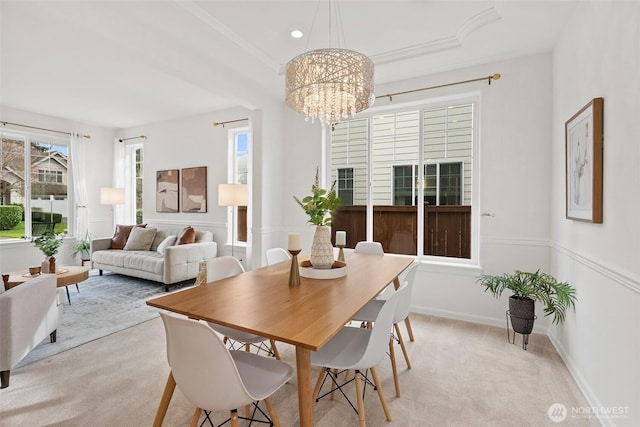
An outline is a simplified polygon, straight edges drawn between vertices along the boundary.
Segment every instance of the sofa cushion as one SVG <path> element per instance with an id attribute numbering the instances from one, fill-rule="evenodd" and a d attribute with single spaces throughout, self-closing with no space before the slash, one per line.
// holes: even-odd
<path id="1" fill-rule="evenodd" d="M 164 254 L 166 247 L 174 245 L 175 242 L 177 238 L 177 236 L 168 236 L 158 245 L 156 251 L 160 254 Z"/>
<path id="2" fill-rule="evenodd" d="M 123 249 L 125 246 L 129 236 L 131 232 L 134 227 L 146 227 L 146 224 L 136 225 L 123 225 L 117 224 L 114 234 L 112 238 L 111 249 Z"/>
<path id="3" fill-rule="evenodd" d="M 179 245 L 195 243 L 195 239 L 196 235 L 195 230 L 193 227 L 189 226 L 181 230 L 181 231 L 178 235 L 175 245 Z"/>
<path id="4" fill-rule="evenodd" d="M 164 268 L 164 256 L 156 252 L 150 251 L 131 251 L 124 254 L 122 267 L 126 268 L 141 271 L 151 272 L 162 276 Z"/>
<path id="5" fill-rule="evenodd" d="M 134 227 L 129 236 L 125 245 L 123 249 L 126 251 L 145 250 L 149 250 L 154 240 L 157 229 L 153 228 Z"/>

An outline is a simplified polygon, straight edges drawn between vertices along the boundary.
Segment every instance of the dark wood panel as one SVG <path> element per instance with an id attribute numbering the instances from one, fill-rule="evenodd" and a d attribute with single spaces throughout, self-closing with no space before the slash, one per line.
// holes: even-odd
<path id="1" fill-rule="evenodd" d="M 425 203 L 424 250 L 424 254 L 431 255 L 470 258 L 471 224 L 471 206 L 432 206 Z M 374 206 L 374 240 L 382 243 L 385 252 L 412 255 L 417 255 L 417 206 Z M 335 231 L 344 230 L 347 234 L 347 247 L 354 248 L 357 241 L 366 240 L 366 206 L 343 206 L 337 212 L 334 218 L 332 229 L 335 243 Z"/>

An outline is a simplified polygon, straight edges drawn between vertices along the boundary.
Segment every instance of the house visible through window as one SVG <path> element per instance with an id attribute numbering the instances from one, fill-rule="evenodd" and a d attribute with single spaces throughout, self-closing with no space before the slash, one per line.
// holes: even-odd
<path id="1" fill-rule="evenodd" d="M 54 137 L 46 137 L 16 132 L 2 132 L 0 147 L 0 239 L 30 237 L 49 232 L 61 233 L 66 231 L 69 218 L 69 198 L 68 194 L 69 178 L 68 141 Z"/>
<path id="2" fill-rule="evenodd" d="M 330 161 L 332 177 L 338 181 L 338 193 L 344 201 L 333 222 L 333 230 L 347 230 L 347 246 L 352 247 L 360 240 L 373 240 L 382 242 L 385 252 L 415 255 L 432 255 L 471 259 L 471 223 L 473 168 L 475 102 L 423 107 L 371 115 L 337 124 L 331 134 Z"/>
<path id="3" fill-rule="evenodd" d="M 353 205 L 353 193 L 354 189 L 353 168 L 342 168 L 338 169 L 337 190 L 337 195 L 342 201 L 342 205 Z"/>

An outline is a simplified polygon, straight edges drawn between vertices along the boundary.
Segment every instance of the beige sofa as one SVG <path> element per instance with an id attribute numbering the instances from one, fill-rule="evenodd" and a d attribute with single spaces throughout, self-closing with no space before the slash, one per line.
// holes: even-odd
<path id="1" fill-rule="evenodd" d="M 52 274 L 43 274 L 3 292 L 4 284 L 0 282 L 0 388 L 5 388 L 9 386 L 10 370 L 49 335 L 51 342 L 56 342 L 56 331 L 58 326 L 59 312 L 56 282 L 56 276 Z"/>
<path id="2" fill-rule="evenodd" d="M 195 230 L 195 243 L 176 245 L 170 240 L 172 236 L 179 236 L 184 228 L 164 228 L 148 225 L 145 229 L 145 240 L 139 245 L 131 245 L 133 239 L 138 237 L 136 227 L 132 232 L 123 249 L 112 249 L 114 239 L 110 237 L 93 239 L 91 243 L 91 258 L 92 268 L 99 269 L 102 276 L 103 270 L 164 283 L 167 292 L 171 284 L 195 278 L 198 273 L 200 261 L 216 257 L 217 253 L 217 244 L 213 240 L 213 234 L 209 231 Z M 151 230 L 156 230 L 148 246 Z"/>

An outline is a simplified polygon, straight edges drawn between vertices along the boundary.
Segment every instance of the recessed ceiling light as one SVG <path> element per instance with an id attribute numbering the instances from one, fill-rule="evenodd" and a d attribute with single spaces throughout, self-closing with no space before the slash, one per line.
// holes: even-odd
<path id="1" fill-rule="evenodd" d="M 290 32 L 291 37 L 298 39 L 303 37 L 304 33 L 300 30 L 299 29 L 295 29 Z"/>

